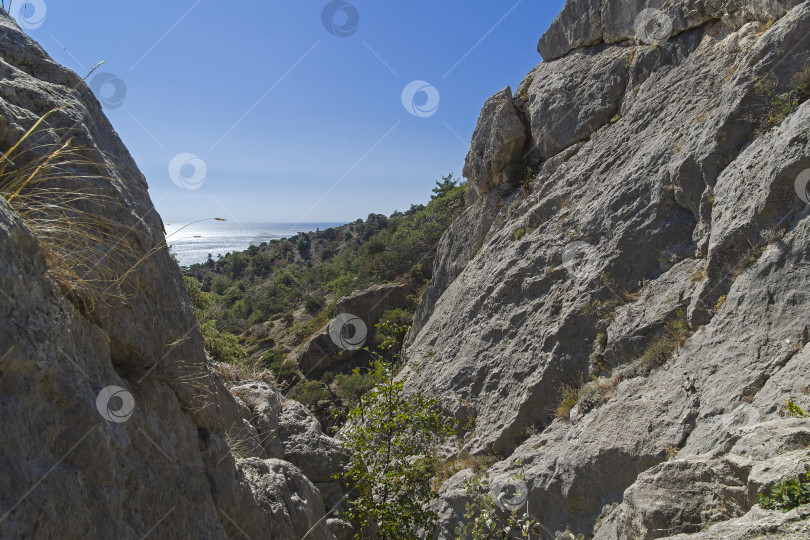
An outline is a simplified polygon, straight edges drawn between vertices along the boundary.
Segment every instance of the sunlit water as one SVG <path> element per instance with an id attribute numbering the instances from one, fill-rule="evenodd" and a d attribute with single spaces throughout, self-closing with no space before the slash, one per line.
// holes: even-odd
<path id="1" fill-rule="evenodd" d="M 257 245 L 270 240 L 293 236 L 300 232 L 308 232 L 340 225 L 343 223 L 331 222 L 273 223 L 248 223 L 238 224 L 230 222 L 221 222 L 210 220 L 189 225 L 182 223 L 166 224 L 167 242 L 181 265 L 185 266 L 206 261 L 209 253 L 216 259 L 218 255 L 224 255 L 230 252 L 246 250 L 250 245 Z"/>

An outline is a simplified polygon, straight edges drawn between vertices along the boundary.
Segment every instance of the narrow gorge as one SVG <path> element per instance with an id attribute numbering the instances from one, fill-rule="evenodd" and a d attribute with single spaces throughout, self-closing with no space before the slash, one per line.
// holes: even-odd
<path id="1" fill-rule="evenodd" d="M 810 378 L 810 320 L 810 2 L 792 0 L 569 0 L 538 43 L 539 62 L 515 89 L 506 87 L 484 103 L 465 162 L 466 200 L 423 265 L 431 271 L 402 348 L 404 391 L 434 397 L 456 426 L 457 438 L 442 449 L 449 471 L 431 508 L 440 517 L 435 531 L 420 531 L 424 538 L 456 538 L 471 498 L 465 482 L 481 474 L 468 463 L 485 459 L 493 485 L 512 485 L 515 505 L 539 523 L 543 538 L 649 539 L 810 538 L 810 504 L 785 511 L 760 506 L 760 494 L 810 469 Z M 0 152 L 0 187 L 17 173 L 19 161 L 51 169 L 61 188 L 34 195 L 35 211 L 21 211 L 20 191 L 3 191 L 0 206 L 0 418 L 4 436 L 0 456 L 0 538 L 353 538 L 352 524 L 340 514 L 351 491 L 336 478 L 349 459 L 339 437 L 304 404 L 286 397 L 274 380 L 226 371 L 208 355 L 181 270 L 165 245 L 164 225 L 148 195 L 146 180 L 83 79 L 55 62 L 4 13 L 0 12 Z M 359 314 L 371 328 L 384 310 L 414 301 L 411 285 L 380 285 L 336 299 L 337 312 Z M 308 373 L 349 361 L 331 345 L 324 325 L 288 357 Z M 55 232 L 36 217 L 54 199 L 86 234 Z M 78 151 L 56 169 L 50 157 L 68 141 Z"/>

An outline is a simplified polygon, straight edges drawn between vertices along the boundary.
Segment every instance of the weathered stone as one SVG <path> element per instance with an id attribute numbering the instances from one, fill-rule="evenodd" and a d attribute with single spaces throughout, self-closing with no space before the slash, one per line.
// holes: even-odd
<path id="1" fill-rule="evenodd" d="M 529 121 L 538 174 L 529 192 L 507 193 L 488 204 L 509 206 L 489 221 L 482 245 L 452 271 L 439 272 L 443 281 L 419 308 L 418 323 L 408 342 L 407 389 L 437 396 L 445 410 L 470 427 L 465 449 L 474 453 L 494 452 L 504 459 L 489 470 L 492 476 L 521 472 L 529 489 L 528 510 L 547 530 L 590 534 L 601 515 L 600 535 L 656 537 L 710 527 L 719 521 L 742 523 L 766 482 L 759 470 L 769 466 L 769 480 L 794 473 L 804 435 L 778 436 L 774 428 L 780 405 L 791 395 L 806 409 L 810 400 L 804 389 L 810 354 L 806 350 L 810 230 L 807 206 L 796 194 L 793 180 L 810 165 L 810 102 L 794 106 L 785 120 L 765 134 L 758 131 L 758 118 L 769 105 L 756 81 L 772 80 L 779 93 L 790 91 L 792 77 L 810 62 L 810 43 L 806 39 L 810 6 L 772 3 L 733 4 L 726 21 L 704 16 L 710 3 L 692 2 L 697 14 L 674 18 L 674 34 L 656 45 L 605 44 L 604 33 L 582 37 L 577 51 L 537 66 L 518 88 L 515 103 Z M 622 375 L 606 388 L 594 407 L 575 406 L 574 421 L 553 419 L 562 383 L 578 387 L 596 370 L 596 359 L 606 384 L 612 368 Z M 437 509 L 442 518 L 436 535 L 449 538 L 462 515 L 464 495 L 448 487 Z M 543 146 L 567 107 L 580 115 L 584 105 L 599 113 L 562 131 L 557 146 Z M 682 343 L 643 370 L 627 369 L 663 338 Z M 463 254 L 469 248 L 450 227 L 443 241 Z M 604 18 L 599 8 L 600 24 L 619 40 L 623 31 Z M 584 88 L 565 81 L 598 81 L 605 76 L 608 85 Z M 787 521 L 785 531 L 803 530 L 799 518 Z M 617 530 L 612 504 L 626 514 Z M 606 3 L 569 2 L 567 10 Z M 758 22 L 773 16 L 772 26 Z"/>
<path id="2" fill-rule="evenodd" d="M 699 0 L 646 0 L 642 2 L 634 0 L 568 0 L 563 9 L 539 41 L 537 49 L 545 61 L 557 59 L 577 48 L 604 43 L 612 44 L 628 41 L 650 44 L 665 40 L 711 21 L 720 20 L 728 31 L 734 31 L 750 20 L 771 21 L 784 15 L 786 10 L 799 4 L 801 0 L 734 0 L 726 2 Z M 643 23 L 652 17 L 647 10 L 655 10 L 657 16 L 648 26 Z"/>
<path id="3" fill-rule="evenodd" d="M 508 87 L 487 100 L 483 108 L 471 142 L 471 146 L 466 158 L 463 174 L 468 180 L 469 202 L 498 186 L 515 180 L 525 173 L 526 157 L 522 152 L 526 136 L 524 124 L 513 102 L 511 88 Z"/>
<path id="4" fill-rule="evenodd" d="M 63 261 L 46 260 L 40 242 L 18 215 L 20 201 L 0 200 L 0 424 L 4 437 L 0 465 L 6 473 L 0 477 L 0 536 L 7 538 L 139 538 L 149 535 L 162 538 L 238 538 L 246 533 L 254 537 L 299 538 L 314 526 L 308 538 L 329 539 L 334 536 L 316 521 L 324 514 L 319 492 L 291 463 L 256 458 L 236 462 L 234 454 L 265 455 L 256 430 L 244 417 L 245 405 L 236 401 L 209 364 L 179 269 L 165 248 L 163 226 L 148 196 L 146 182 L 87 87 L 75 74 L 56 64 L 0 10 L 0 66 L 4 74 L 0 96 L 0 150 L 6 152 L 41 117 L 50 111 L 37 134 L 39 144 L 28 149 L 28 157 L 40 156 L 69 137 L 93 163 L 77 162 L 70 165 L 74 175 L 61 181 L 77 196 L 64 201 L 63 217 L 75 211 L 108 225 L 124 248 L 94 246 L 80 254 L 91 258 L 97 251 L 99 265 L 84 269 L 87 280 L 105 279 L 103 293 L 88 287 L 79 293 L 53 279 Z M 85 246 L 74 228 L 76 246 Z M 100 269 L 111 272 L 115 279 L 105 278 Z M 101 391 L 115 385 L 115 395 Z"/>
<path id="5" fill-rule="evenodd" d="M 291 357 L 307 377 L 316 378 L 325 371 L 342 369 L 359 364 L 366 363 L 370 360 L 368 353 L 361 348 L 364 343 L 374 337 L 375 327 L 384 312 L 391 309 L 404 307 L 412 290 L 409 284 L 390 283 L 392 284 L 376 285 L 340 298 L 336 304 L 336 315 L 348 314 L 358 318 L 366 332 L 365 340 L 358 340 L 358 344 L 350 340 L 349 346 L 339 346 L 330 334 L 331 321 L 298 349 L 291 353 Z"/>

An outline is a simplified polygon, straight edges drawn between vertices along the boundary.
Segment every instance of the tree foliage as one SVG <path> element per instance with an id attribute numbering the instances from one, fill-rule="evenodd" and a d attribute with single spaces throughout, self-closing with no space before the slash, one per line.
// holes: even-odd
<path id="1" fill-rule="evenodd" d="M 395 380 L 395 362 L 387 362 L 378 356 L 371 368 L 375 379 L 382 382 L 361 396 L 349 413 L 343 441 L 351 456 L 345 471 L 339 477 L 351 488 L 347 516 L 355 524 L 356 538 L 410 539 L 416 537 L 418 530 L 433 530 L 437 519 L 437 515 L 426 507 L 437 496 L 432 483 L 438 461 L 435 448 L 453 434 L 452 423 L 440 413 L 435 399 L 418 394 L 407 395 L 403 389 L 404 380 Z M 391 338 L 384 343 L 392 347 L 396 339 Z"/>

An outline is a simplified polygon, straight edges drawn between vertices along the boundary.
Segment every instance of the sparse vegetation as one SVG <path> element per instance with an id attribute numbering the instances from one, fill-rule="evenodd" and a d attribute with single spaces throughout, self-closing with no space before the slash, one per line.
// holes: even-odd
<path id="1" fill-rule="evenodd" d="M 528 510 L 522 507 L 528 496 L 523 479 L 523 473 L 511 475 L 505 485 L 496 490 L 487 473 L 483 476 L 466 482 L 465 489 L 472 500 L 465 504 L 465 517 L 468 521 L 453 531 L 459 540 L 470 538 L 477 540 L 525 538 L 542 538 L 543 531 L 541 525 L 529 516 Z M 493 491 L 500 491 L 496 495 Z"/>
<path id="2" fill-rule="evenodd" d="M 688 326 L 683 309 L 679 308 L 665 323 L 661 333 L 651 341 L 642 354 L 630 363 L 616 369 L 607 377 L 592 376 L 592 380 L 582 383 L 578 386 L 563 384 L 558 389 L 561 394 L 561 401 L 554 413 L 555 418 L 568 420 L 572 409 L 576 406 L 583 413 L 587 412 L 611 399 L 621 381 L 640 376 L 646 376 L 654 369 L 664 364 L 680 347 L 692 333 Z M 607 340 L 607 334 L 599 333 L 594 344 L 603 350 Z"/>
<path id="3" fill-rule="evenodd" d="M 759 505 L 765 509 L 788 511 L 802 505 L 810 503 L 810 467 L 808 467 L 806 473 L 795 478 L 775 484 L 770 490 L 759 494 Z"/>
<path id="4" fill-rule="evenodd" d="M 795 74 L 792 80 L 792 89 L 784 93 L 778 93 L 775 82 L 771 79 L 760 79 L 754 82 L 755 92 L 763 98 L 765 103 L 763 112 L 758 116 L 758 132 L 764 133 L 777 126 L 786 118 L 798 109 L 799 105 L 810 98 L 810 65 Z"/>
<path id="5" fill-rule="evenodd" d="M 797 418 L 810 418 L 810 415 L 794 402 L 796 398 L 792 397 L 786 400 L 780 412 L 783 415 L 792 417 Z"/>
<path id="6" fill-rule="evenodd" d="M 464 450 L 457 455 L 449 459 L 440 461 L 437 467 L 437 472 L 435 480 L 435 489 L 437 489 L 448 479 L 460 471 L 467 469 L 471 469 L 475 474 L 479 475 L 487 471 L 498 459 L 495 455 L 491 454 L 472 455 Z"/>
<path id="7" fill-rule="evenodd" d="M 36 236 L 49 270 L 67 298 L 85 313 L 92 312 L 97 305 L 137 293 L 137 285 L 131 277 L 137 267 L 166 244 L 161 243 L 145 251 L 130 244 L 131 231 L 125 225 L 107 217 L 111 207 L 121 207 L 120 201 L 107 193 L 102 183 L 112 180 L 104 174 L 103 157 L 95 151 L 77 146 L 65 132 L 61 141 L 52 130 L 46 128 L 49 117 L 61 110 L 57 107 L 41 116 L 7 152 L 0 154 L 0 193 Z"/>
<path id="8" fill-rule="evenodd" d="M 689 277 L 692 282 L 700 282 L 704 281 L 707 277 L 706 269 L 703 265 L 691 273 Z"/>
<path id="9" fill-rule="evenodd" d="M 568 384 L 564 384 L 557 388 L 561 395 L 561 401 L 556 410 L 554 415 L 556 418 L 566 420 L 570 418 L 571 410 L 576 406 L 579 401 L 580 396 L 583 390 L 583 387 L 578 387 Z"/>
<path id="10" fill-rule="evenodd" d="M 432 484 L 437 469 L 436 447 L 454 433 L 450 421 L 439 412 L 436 400 L 419 394 L 406 395 L 403 391 L 404 380 L 394 381 L 399 357 L 392 351 L 393 362 L 386 362 L 378 355 L 371 368 L 380 383 L 360 398 L 357 405 L 350 410 L 344 437 L 345 445 L 351 456 L 345 472 L 337 476 L 348 485 L 352 494 L 347 501 L 349 508 L 346 515 L 355 526 L 355 538 L 415 538 L 418 530 L 432 530 L 437 519 L 436 514 L 427 508 L 429 502 L 438 496 Z M 394 340 L 386 340 L 382 349 L 393 348 Z"/>

